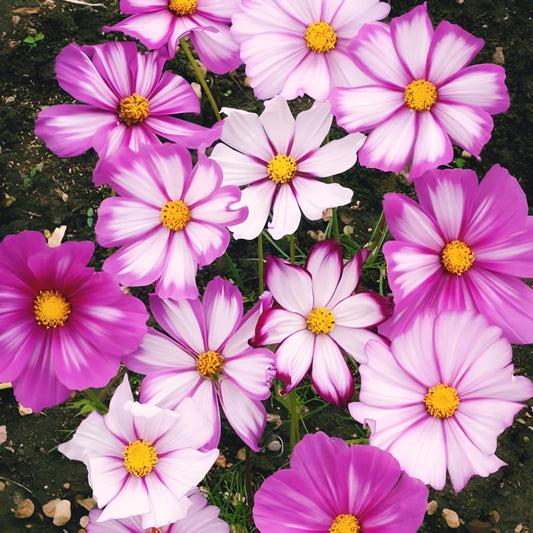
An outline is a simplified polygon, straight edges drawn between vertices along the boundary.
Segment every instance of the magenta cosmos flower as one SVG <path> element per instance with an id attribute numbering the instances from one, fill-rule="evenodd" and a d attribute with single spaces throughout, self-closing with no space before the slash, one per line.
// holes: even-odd
<path id="1" fill-rule="evenodd" d="M 222 109 L 229 116 L 225 119 L 221 139 L 225 144 L 220 143 L 215 146 L 211 156 L 223 169 L 225 184 L 248 186 L 242 192 L 241 204 L 249 208 L 248 218 L 240 224 L 231 228 L 236 239 L 253 239 L 261 233 L 271 212 L 272 217 L 268 230 L 275 240 L 297 231 L 302 212 L 309 220 L 317 220 L 321 218 L 325 209 L 347 204 L 351 201 L 353 191 L 338 184 L 326 183 L 317 180 L 345 171 L 355 164 L 357 150 L 365 140 L 363 134 L 355 134 L 321 145 L 328 133 L 333 119 L 327 103 L 315 103 L 312 108 L 300 113 L 295 120 L 284 98 L 279 97 L 265 103 L 265 111 L 260 115 L 235 109 Z"/>
<path id="2" fill-rule="evenodd" d="M 513 422 L 514 415 L 523 407 L 522 402 L 533 396 L 533 384 L 528 378 L 513 376 L 512 349 L 499 328 L 490 325 L 483 316 L 468 312 L 447 311 L 438 315 L 428 312 L 417 317 L 409 330 L 393 339 L 390 349 L 382 343 L 369 342 L 366 347 L 367 363 L 360 365 L 361 385 L 359 402 L 349 404 L 350 413 L 359 422 L 369 424 L 371 429 L 370 444 L 386 450 L 396 457 L 406 472 L 439 490 L 444 487 L 448 471 L 454 490 L 460 491 L 474 473 L 485 477 L 506 464 L 495 456 L 498 435 Z"/>
<path id="3" fill-rule="evenodd" d="M 11 381 L 18 402 L 36 411 L 61 403 L 75 390 L 104 386 L 118 371 L 121 358 L 138 347 L 146 331 L 147 312 L 143 303 L 132 296 L 124 294 L 116 281 L 108 274 L 87 267 L 94 250 L 94 244 L 90 242 L 67 242 L 50 249 L 42 233 L 27 231 L 16 235 L 7 236 L 0 244 L 0 381 Z"/>
<path id="4" fill-rule="evenodd" d="M 222 171 L 215 162 L 200 154 L 198 162 L 192 170 L 191 156 L 185 148 L 169 143 L 144 148 L 135 154 L 125 150 L 99 164 L 94 174 L 95 184 L 109 183 L 120 196 L 104 199 L 98 211 L 98 221 L 95 229 L 99 245 L 120 248 L 104 262 L 103 269 L 115 275 L 120 282 L 129 286 L 143 286 L 156 282 L 155 290 L 161 297 L 182 298 L 196 298 L 198 294 L 195 278 L 198 268 L 211 263 L 225 251 L 231 237 L 226 226 L 241 222 L 246 216 L 246 208 L 232 208 L 241 197 L 237 186 L 222 186 Z"/>
<path id="5" fill-rule="evenodd" d="M 218 456 L 218 449 L 200 451 L 212 436 L 211 429 L 202 416 L 201 408 L 191 400 L 183 403 L 182 408 L 175 411 L 134 402 L 127 375 L 112 397 L 108 412 L 105 416 L 94 411 L 82 422 L 71 440 L 58 446 L 59 451 L 72 460 L 84 461 L 89 473 L 89 482 L 98 505 L 103 511 L 96 520 L 101 522 L 141 515 L 141 523 L 143 528 L 164 526 L 185 517 L 194 504 L 186 496 L 191 489 L 202 480 Z"/>
<path id="6" fill-rule="evenodd" d="M 113 519 L 102 522 L 98 521 L 103 512 L 99 509 L 95 508 L 90 511 L 89 516 L 89 523 L 86 528 L 87 533 L 229 533 L 229 527 L 225 522 L 218 518 L 219 510 L 216 506 L 207 505 L 207 500 L 197 489 L 193 489 L 193 492 L 186 497 L 192 502 L 185 517 L 171 524 L 157 528 L 144 528 L 142 525 L 142 516 L 136 516 L 120 519 Z"/>
<path id="7" fill-rule="evenodd" d="M 150 330 L 138 351 L 130 356 L 125 362 L 128 368 L 145 375 L 141 389 L 141 401 L 153 403 L 165 408 L 178 409 L 185 398 L 192 397 L 200 405 L 214 433 L 210 444 L 214 446 L 218 444 L 221 428 L 220 424 L 219 401 L 228 421 L 244 442 L 254 450 L 259 450 L 258 443 L 266 424 L 266 412 L 261 400 L 269 398 L 271 381 L 274 376 L 272 352 L 266 349 L 251 347 L 247 342 L 253 335 L 259 315 L 272 302 L 266 294 L 243 318 L 242 297 L 238 289 L 230 283 L 217 277 L 208 284 L 202 300 L 163 300 L 151 294 L 150 300 L 152 313 L 159 324 L 172 338 L 154 330 Z"/>
<path id="8" fill-rule="evenodd" d="M 402 16 L 391 20 L 390 27 L 382 24 L 367 25 L 359 33 L 351 45 L 353 61 L 369 77 L 369 81 L 333 89 L 330 98 L 333 112 L 339 125 L 350 132 L 371 131 L 358 156 L 362 165 L 388 171 L 400 172 L 411 162 L 410 178 L 415 179 L 425 171 L 451 161 L 453 157 L 452 142 L 477 156 L 490 137 L 493 126 L 491 115 L 505 111 L 509 105 L 509 97 L 504 83 L 505 75 L 502 67 L 490 64 L 467 66 L 483 46 L 484 42 L 457 26 L 443 20 L 434 31 L 424 3 Z"/>
<path id="9" fill-rule="evenodd" d="M 157 49 L 167 45 L 170 58 L 174 55 L 179 39 L 184 36 L 189 36 L 200 59 L 207 69 L 218 74 L 223 74 L 235 69 L 242 63 L 239 53 L 239 47 L 231 35 L 229 27 L 231 17 L 239 8 L 240 0 L 121 0 L 120 8 L 123 13 L 133 15 L 111 27 L 104 27 L 103 31 L 121 31 L 139 40 L 150 49 Z"/>
<path id="10" fill-rule="evenodd" d="M 425 308 L 460 310 L 473 309 L 486 316 L 490 322 L 500 327 L 512 343 L 533 343 L 533 290 L 517 277 L 533 278 L 533 217 L 528 216 L 527 198 L 516 180 L 501 166 L 495 165 L 478 185 L 477 175 L 471 170 L 431 170 L 415 182 L 419 203 L 401 194 L 390 193 L 385 195 L 384 210 L 388 225 L 395 241 L 386 242 L 383 249 L 387 260 L 389 281 L 396 303 L 395 316 L 383 326 L 383 332 L 389 336 L 409 325 L 416 313 Z"/>
<path id="11" fill-rule="evenodd" d="M 279 306 L 265 311 L 258 322 L 254 345 L 280 344 L 275 351 L 277 376 L 287 384 L 285 391 L 289 391 L 298 385 L 312 365 L 312 381 L 319 394 L 326 400 L 339 406 L 346 405 L 353 395 L 353 380 L 344 356 L 344 352 L 358 362 L 365 361 L 363 347 L 368 340 L 381 338 L 368 329 L 380 323 L 390 315 L 390 305 L 387 299 L 374 292 L 362 292 L 353 294 L 358 284 L 363 263 L 367 256 L 367 249 L 359 252 L 344 266 L 339 242 L 328 240 L 315 244 L 311 250 L 304 267 L 297 266 L 272 256 L 266 258 L 265 279 L 272 296 Z"/>
<path id="12" fill-rule="evenodd" d="M 280 470 L 265 480 L 255 495 L 253 514 L 255 523 L 261 533 L 299 533 L 305 531 L 317 533 L 416 533 L 422 522 L 427 506 L 428 490 L 422 482 L 405 474 L 396 460 L 389 454 L 375 447 L 366 445 L 349 445 L 340 438 L 331 438 L 321 432 L 306 435 L 295 447 L 290 460 L 290 469 Z"/>
<path id="13" fill-rule="evenodd" d="M 257 97 L 264 100 L 280 95 L 289 100 L 306 94 L 319 101 L 326 101 L 332 87 L 351 85 L 366 78 L 355 65 L 349 54 L 349 44 L 363 24 L 387 17 L 391 6 L 377 0 L 360 0 L 356 2 L 348 0 L 282 0 L 274 2 L 265 2 L 261 0 L 242 0 L 241 10 L 232 17 L 231 33 L 241 46 L 241 57 L 246 65 L 246 73 Z"/>
<path id="14" fill-rule="evenodd" d="M 136 150 L 143 144 L 160 144 L 157 135 L 194 149 L 203 144 L 209 145 L 220 136 L 220 126 L 215 125 L 212 130 L 170 115 L 182 113 L 199 113 L 200 107 L 198 97 L 192 88 L 183 78 L 169 72 L 162 72 L 167 56 L 161 53 L 139 53 L 134 42 L 110 42 L 94 46 L 79 46 L 74 42 L 61 51 L 56 60 L 56 74 L 59 85 L 83 104 L 65 104 L 49 107 L 40 112 L 36 122 L 35 134 L 44 140 L 47 146 L 60 157 L 76 156 L 93 147 L 102 158 L 124 147 Z"/>

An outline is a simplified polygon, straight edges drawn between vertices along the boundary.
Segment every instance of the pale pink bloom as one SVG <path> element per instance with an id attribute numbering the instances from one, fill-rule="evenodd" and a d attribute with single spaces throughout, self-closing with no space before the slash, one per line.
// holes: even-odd
<path id="1" fill-rule="evenodd" d="M 246 208 L 233 207 L 240 198 L 240 192 L 237 186 L 222 186 L 222 171 L 215 162 L 200 154 L 193 169 L 190 153 L 185 149 L 169 142 L 161 145 L 143 148 L 137 154 L 125 149 L 112 157 L 100 162 L 94 174 L 95 184 L 109 183 L 120 196 L 104 199 L 98 211 L 98 221 L 95 228 L 98 244 L 107 247 L 120 247 L 104 262 L 103 269 L 113 274 L 122 284 L 130 286 L 143 286 L 156 282 L 155 290 L 161 297 L 182 298 L 194 298 L 198 296 L 195 277 L 198 268 L 210 264 L 226 250 L 231 236 L 226 226 L 240 222 L 246 217 Z"/>
<path id="2" fill-rule="evenodd" d="M 145 375 L 141 389 L 141 399 L 165 408 L 178 409 L 186 398 L 192 397 L 202 408 L 204 416 L 208 419 L 213 435 L 209 445 L 215 446 L 219 442 L 221 428 L 219 401 L 228 421 L 244 442 L 254 450 L 259 450 L 258 442 L 266 425 L 266 412 L 262 402 L 269 397 L 271 380 L 274 376 L 273 364 L 274 356 L 268 349 L 251 347 L 247 341 L 253 336 L 259 315 L 272 302 L 267 294 L 243 317 L 242 297 L 238 289 L 229 282 L 217 277 L 208 284 L 202 299 L 177 301 L 150 296 L 151 311 L 159 324 L 171 337 L 156 330 L 150 330 L 139 349 L 124 361 L 128 368 Z"/>
<path id="3" fill-rule="evenodd" d="M 166 45 L 170 57 L 174 56 L 180 38 L 188 35 L 200 59 L 207 69 L 220 75 L 234 70 L 242 63 L 239 53 L 239 47 L 230 33 L 231 16 L 239 9 L 240 0 L 120 0 L 120 8 L 122 12 L 131 16 L 111 27 L 104 27 L 102 31 L 121 31 L 137 39 L 150 49 L 158 49 Z"/>
<path id="4" fill-rule="evenodd" d="M 125 146 L 137 151 L 142 144 L 160 145 L 159 136 L 192 148 L 210 144 L 219 137 L 221 124 L 209 129 L 173 116 L 182 113 L 200 113 L 200 106 L 198 97 L 188 82 L 179 76 L 162 69 L 167 58 L 166 54 L 154 52 L 145 54 L 138 52 L 136 44 L 132 42 L 108 42 L 93 46 L 79 46 L 75 43 L 65 46 L 56 59 L 56 77 L 61 88 L 84 104 L 62 104 L 49 107 L 40 112 L 35 125 L 35 134 L 44 140 L 49 149 L 61 157 L 77 156 L 93 147 L 101 158 L 110 155 Z"/>
<path id="5" fill-rule="evenodd" d="M 281 0 L 274 2 L 266 2 L 262 0 L 243 0 L 240 10 L 232 18 L 231 33 L 241 46 L 241 57 L 246 66 L 246 73 L 257 97 L 264 100 L 280 95 L 289 100 L 306 94 L 319 101 L 326 100 L 333 86 L 349 86 L 366 78 L 356 66 L 350 56 L 349 49 L 350 42 L 365 23 L 380 20 L 388 15 L 391 5 L 375 0 Z"/>
<path id="6" fill-rule="evenodd" d="M 103 511 L 97 519 L 102 522 L 112 519 L 120 519 L 140 515 L 142 527 L 147 528 L 164 526 L 185 517 L 193 503 L 186 497 L 190 490 L 200 482 L 218 457 L 218 449 L 203 451 L 212 434 L 211 429 L 202 415 L 200 406 L 191 400 L 184 402 L 180 408 L 174 411 L 134 402 L 127 375 L 115 392 L 111 400 L 108 414 L 102 415 L 94 411 L 82 422 L 71 440 L 58 446 L 59 451 L 72 460 L 83 461 L 88 468 L 89 482 L 98 505 Z"/>
<path id="7" fill-rule="evenodd" d="M 493 126 L 491 115 L 503 112 L 509 107 L 509 97 L 504 83 L 505 73 L 502 67 L 491 64 L 468 65 L 483 46 L 484 42 L 457 26 L 446 21 L 433 28 L 424 3 L 402 16 L 391 20 L 390 27 L 383 24 L 372 24 L 364 26 L 351 45 L 352 57 L 356 64 L 368 77 L 368 81 L 353 83 L 333 90 L 330 96 L 333 112 L 339 125 L 351 132 L 370 131 L 359 155 L 361 165 L 399 173 L 411 163 L 410 178 L 415 179 L 425 171 L 451 161 L 453 157 L 452 142 L 477 156 L 490 138 Z"/>
<path id="8" fill-rule="evenodd" d="M 369 342 L 364 350 L 368 361 L 360 366 L 361 384 L 359 402 L 349 404 L 350 413 L 359 422 L 369 424 L 371 429 L 370 443 L 388 451 L 396 457 L 405 471 L 439 490 L 443 489 L 448 471 L 454 491 L 461 491 L 472 475 L 487 476 L 506 464 L 495 455 L 498 435 L 513 422 L 513 417 L 533 394 L 533 383 L 527 378 L 513 375 L 512 349 L 499 328 L 490 325 L 482 315 L 466 312 L 447 311 L 437 315 L 430 312 L 419 315 L 413 322 L 411 328 L 393 339 L 390 348 L 382 343 Z"/>
<path id="9" fill-rule="evenodd" d="M 261 233 L 270 215 L 271 219 L 267 229 L 275 240 L 297 231 L 302 212 L 309 220 L 321 219 L 325 209 L 347 204 L 351 201 L 353 191 L 338 184 L 322 182 L 316 179 L 328 177 L 345 171 L 355 164 L 357 151 L 364 141 L 363 134 L 349 135 L 321 146 L 330 129 L 333 118 L 328 103 L 315 103 L 311 109 L 301 112 L 295 120 L 287 103 L 282 97 L 265 102 L 265 111 L 260 115 L 236 109 L 221 109 L 230 116 L 225 119 L 221 139 L 225 144 L 219 143 L 214 147 L 211 157 L 220 164 L 223 170 L 225 184 L 247 186 L 242 192 L 241 205 L 249 207 L 248 219 L 231 228 L 236 239 L 253 239 Z"/>
<path id="10" fill-rule="evenodd" d="M 363 263 L 368 254 L 368 250 L 361 250 L 344 266 L 340 244 L 336 241 L 329 240 L 316 243 L 311 250 L 304 267 L 297 266 L 272 256 L 266 258 L 265 277 L 268 288 L 278 305 L 266 311 L 261 317 L 257 325 L 254 345 L 280 344 L 275 351 L 277 376 L 287 384 L 285 391 L 290 391 L 300 383 L 312 365 L 311 377 L 314 387 L 324 399 L 339 406 L 346 405 L 353 395 L 353 379 L 345 358 L 345 354 L 358 362 L 365 362 L 364 347 L 367 341 L 381 339 L 378 335 L 368 329 L 380 323 L 390 315 L 390 302 L 375 292 L 361 292 L 353 294 L 358 285 Z"/>

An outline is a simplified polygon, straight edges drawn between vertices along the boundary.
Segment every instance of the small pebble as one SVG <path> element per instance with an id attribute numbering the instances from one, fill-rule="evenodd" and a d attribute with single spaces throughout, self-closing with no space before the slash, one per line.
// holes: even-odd
<path id="1" fill-rule="evenodd" d="M 70 488 L 70 483 L 66 482 L 68 483 L 64 483 L 63 486 L 63 488 L 68 489 Z"/>
<path id="2" fill-rule="evenodd" d="M 69 500 L 60 500 L 56 506 L 54 515 L 53 524 L 57 526 L 61 526 L 65 524 L 70 520 L 71 516 L 71 504 Z"/>
<path id="3" fill-rule="evenodd" d="M 450 528 L 458 528 L 460 525 L 458 514 L 454 511 L 446 508 L 442 512 L 442 516 Z"/>
<path id="4" fill-rule="evenodd" d="M 42 508 L 43 512 L 47 517 L 52 518 L 54 517 L 55 509 L 60 500 L 59 498 L 56 498 L 52 500 L 43 505 Z"/>
<path id="5" fill-rule="evenodd" d="M 81 496 L 80 497 L 76 497 L 76 501 L 77 503 L 88 511 L 89 511 L 96 506 L 96 501 L 93 497 L 82 499 Z"/>
<path id="6" fill-rule="evenodd" d="M 431 500 L 433 501 L 428 502 L 427 509 L 427 514 L 431 516 L 432 515 L 436 513 L 438 506 L 437 502 L 435 500 Z"/>
<path id="7" fill-rule="evenodd" d="M 87 515 L 81 517 L 79 523 L 82 528 L 86 528 L 89 522 L 89 516 Z"/>
<path id="8" fill-rule="evenodd" d="M 22 519 L 28 518 L 33 515 L 35 508 L 33 502 L 29 499 L 23 499 L 18 505 L 14 513 L 15 518 Z"/>

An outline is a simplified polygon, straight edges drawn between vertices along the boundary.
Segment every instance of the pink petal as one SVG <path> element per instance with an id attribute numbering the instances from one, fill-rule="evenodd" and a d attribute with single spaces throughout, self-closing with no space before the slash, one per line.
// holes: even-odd
<path id="1" fill-rule="evenodd" d="M 263 161 L 259 161 L 253 156 L 241 153 L 222 143 L 217 143 L 210 156 L 214 160 L 219 164 L 223 171 L 223 183 L 226 185 L 248 185 L 260 180 L 266 179 L 268 176 L 267 166 Z"/>
<path id="2" fill-rule="evenodd" d="M 267 228 L 272 237 L 276 240 L 278 240 L 287 235 L 294 233 L 298 228 L 301 218 L 300 207 L 290 184 L 286 184 L 278 185 L 276 194 L 272 206 L 272 219 Z"/>
<path id="3" fill-rule="evenodd" d="M 342 274 L 334 294 L 330 302 L 335 303 L 347 297 L 353 293 L 358 284 L 362 269 L 362 265 L 368 256 L 369 252 L 367 249 L 363 249 L 358 252 L 346 263 L 343 266 Z"/>
<path id="4" fill-rule="evenodd" d="M 377 334 L 365 329 L 356 329 L 338 325 L 336 325 L 329 333 L 329 335 L 342 349 L 358 363 L 364 363 L 367 361 L 364 350 L 367 343 L 372 340 L 381 341 L 381 339 Z"/>
<path id="5" fill-rule="evenodd" d="M 342 252 L 340 245 L 337 241 L 330 240 L 317 243 L 312 247 L 305 264 L 305 268 L 311 275 L 313 283 L 313 290 L 314 298 L 313 303 L 314 307 L 320 307 L 325 306 L 330 302 L 331 298 L 337 287 L 343 269 Z"/>
<path id="6" fill-rule="evenodd" d="M 293 138 L 295 130 L 295 120 L 285 99 L 278 96 L 265 102 L 265 111 L 260 115 L 259 120 L 264 130 L 267 137 L 272 145 L 273 150 L 276 155 L 286 155 L 290 153 L 289 151 Z"/>
<path id="7" fill-rule="evenodd" d="M 306 155 L 320 148 L 330 129 L 333 117 L 330 111 L 330 104 L 323 102 L 315 102 L 310 109 L 301 112 L 297 115 L 293 132 L 294 136 L 290 153 L 298 161 L 298 165 L 304 163 Z M 302 170 L 299 165 L 299 170 Z"/>
<path id="8" fill-rule="evenodd" d="M 361 292 L 345 298 L 330 309 L 335 318 L 337 325 L 353 328 L 365 328 L 375 326 L 389 316 L 390 312 L 390 302 L 376 292 Z"/>
<path id="9" fill-rule="evenodd" d="M 189 148 L 197 148 L 203 145 L 208 146 L 220 138 L 221 124 L 217 123 L 211 128 L 207 128 L 178 118 L 167 116 L 157 116 L 151 115 L 143 122 L 157 134 L 172 141 L 182 144 Z"/>
<path id="10" fill-rule="evenodd" d="M 306 317 L 298 313 L 279 308 L 275 308 L 265 311 L 257 323 L 256 337 L 254 339 L 254 345 L 261 346 L 265 346 L 279 343 L 289 336 L 298 331 L 307 329 L 306 321 Z"/>
<path id="11" fill-rule="evenodd" d="M 188 82 L 181 77 L 166 71 L 162 75 L 157 85 L 150 94 L 149 105 L 150 115 L 169 115 L 187 112 L 198 114 L 200 111 L 200 103 L 198 97 Z"/>
<path id="12" fill-rule="evenodd" d="M 319 54 L 310 52 L 297 64 L 291 69 L 290 74 L 286 79 L 280 94 L 288 100 L 291 100 L 297 97 L 306 94 L 317 101 L 326 101 L 329 95 L 331 88 L 331 82 L 326 54 Z"/>
<path id="13" fill-rule="evenodd" d="M 295 333 L 284 340 L 278 347 L 276 351 L 276 368 L 278 375 L 287 385 L 286 392 L 288 392 L 298 385 L 305 376 L 311 365 L 314 354 L 314 345 L 316 336 L 306 329 Z"/>

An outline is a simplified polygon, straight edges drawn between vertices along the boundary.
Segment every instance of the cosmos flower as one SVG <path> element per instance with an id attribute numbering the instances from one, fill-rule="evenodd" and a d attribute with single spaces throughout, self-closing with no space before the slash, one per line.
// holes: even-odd
<path id="1" fill-rule="evenodd" d="M 87 267 L 94 250 L 94 244 L 90 242 L 66 242 L 54 248 L 48 246 L 43 235 L 38 232 L 26 231 L 15 235 L 8 235 L 0 244 L 0 381 L 12 382 L 16 398 L 23 405 L 37 411 L 60 403 L 67 399 L 73 390 L 83 390 L 89 387 L 103 387 L 118 371 L 121 358 L 138 347 L 146 331 L 147 312 L 143 303 L 132 296 L 124 294 L 116 281 L 108 274 Z"/>
<path id="2" fill-rule="evenodd" d="M 231 17 L 239 8 L 240 0 L 121 0 L 120 7 L 122 12 L 131 16 L 111 27 L 104 27 L 102 31 L 121 31 L 137 39 L 150 49 L 157 49 L 167 45 L 169 57 L 173 57 L 180 38 L 188 34 L 200 59 L 207 69 L 220 75 L 234 70 L 242 63 L 239 53 L 239 47 L 231 35 L 229 27 Z"/>
<path id="3" fill-rule="evenodd" d="M 297 266 L 272 256 L 266 258 L 265 275 L 267 286 L 278 306 L 265 311 L 258 323 L 253 345 L 264 345 L 279 344 L 276 350 L 276 368 L 278 378 L 287 384 L 285 391 L 289 391 L 298 385 L 312 365 L 312 381 L 319 394 L 329 402 L 339 406 L 346 405 L 353 395 L 353 379 L 344 356 L 344 352 L 358 362 L 365 361 L 364 346 L 369 339 L 381 339 L 378 335 L 368 329 L 380 323 L 390 315 L 390 305 L 387 299 L 374 292 L 362 292 L 353 294 L 358 285 L 363 263 L 369 253 L 366 249 L 359 252 L 344 266 L 340 244 L 336 241 L 328 240 L 315 244 L 310 252 L 304 267 Z"/>
<path id="4" fill-rule="evenodd" d="M 156 282 L 155 290 L 161 297 L 182 298 L 195 298 L 199 295 L 195 280 L 197 268 L 210 264 L 226 250 L 231 236 L 226 226 L 240 222 L 246 217 L 246 208 L 231 208 L 240 198 L 240 190 L 235 186 L 222 186 L 222 171 L 215 162 L 200 154 L 196 166 L 192 168 L 191 155 L 186 149 L 171 143 L 144 148 L 135 154 L 125 150 L 101 162 L 94 173 L 95 184 L 109 183 L 120 196 L 104 199 L 98 211 L 98 221 L 95 228 L 98 244 L 107 247 L 120 247 L 104 262 L 103 269 L 115 275 L 120 282 L 129 286 L 143 286 Z"/>
<path id="5" fill-rule="evenodd" d="M 287 103 L 282 97 L 265 102 L 265 111 L 260 115 L 236 109 L 221 109 L 230 116 L 225 119 L 221 139 L 225 144 L 220 143 L 215 146 L 211 156 L 223 169 L 225 184 L 248 185 L 242 192 L 241 204 L 249 208 L 248 218 L 240 224 L 230 228 L 236 239 L 253 239 L 261 233 L 271 212 L 273 217 L 267 229 L 275 240 L 296 231 L 300 222 L 301 212 L 310 220 L 321 219 L 325 209 L 347 204 L 351 201 L 353 191 L 338 184 L 320 182 L 317 178 L 324 178 L 345 171 L 355 164 L 357 150 L 365 140 L 362 134 L 349 135 L 321 146 L 330 129 L 333 118 L 327 103 L 315 103 L 311 109 L 302 112 L 294 119 Z"/>
<path id="6" fill-rule="evenodd" d="M 349 445 L 340 438 L 331 438 L 322 432 L 306 435 L 295 447 L 290 460 L 290 469 L 280 470 L 265 480 L 255 495 L 255 504 L 253 510 L 254 521 L 261 533 L 297 533 L 305 531 L 323 533 L 416 533 L 422 522 L 427 506 L 428 490 L 422 482 L 402 472 L 400 465 L 391 455 L 375 447 L 366 445 Z"/>
<path id="7" fill-rule="evenodd" d="M 171 524 L 157 528 L 142 528 L 142 516 L 137 515 L 129 518 L 107 520 L 103 522 L 98 522 L 102 512 L 100 509 L 94 508 L 89 512 L 89 523 L 86 528 L 87 533 L 158 533 L 211 533 L 229 533 L 229 527 L 226 522 L 218 518 L 219 510 L 216 506 L 207 505 L 207 500 L 196 488 L 187 497 L 192 504 L 189 508 L 185 517 Z"/>
<path id="8" fill-rule="evenodd" d="M 218 444 L 221 428 L 220 424 L 219 401 L 228 421 L 243 441 L 254 450 L 259 451 L 258 442 L 266 424 L 266 412 L 261 400 L 269 398 L 271 381 L 274 376 L 272 351 L 262 348 L 253 348 L 248 343 L 254 332 L 259 315 L 272 302 L 266 293 L 255 306 L 243 317 L 242 297 L 238 289 L 229 282 L 217 277 L 207 285 L 202 301 L 189 299 L 177 301 L 150 296 L 151 311 L 159 324 L 172 338 L 155 330 L 150 330 L 138 351 L 132 354 L 125 362 L 128 368 L 145 375 L 141 389 L 141 400 L 167 408 L 179 409 L 182 402 L 189 397 L 194 398 L 207 418 L 214 434 L 209 444 L 214 446 Z"/>
<path id="9" fill-rule="evenodd" d="M 349 44 L 363 24 L 382 19 L 388 15 L 390 7 L 387 3 L 376 0 L 359 0 L 355 2 L 348 0 L 280 0 L 273 2 L 265 2 L 261 0 L 242 0 L 241 8 L 232 18 L 231 33 L 241 47 L 241 57 L 246 66 L 246 71 L 257 98 L 264 100 L 280 95 L 289 100 L 306 94 L 318 101 L 326 100 L 333 86 L 348 86 L 366 79 L 350 57 Z"/>
<path id="10" fill-rule="evenodd" d="M 93 46 L 79 46 L 75 43 L 65 46 L 56 59 L 56 74 L 59 85 L 83 104 L 63 104 L 49 107 L 40 112 L 35 125 L 35 134 L 44 140 L 48 148 L 61 157 L 77 156 L 92 147 L 102 159 L 126 146 L 136 151 L 143 144 L 160 144 L 157 135 L 194 149 L 203 144 L 208 145 L 219 138 L 221 126 L 215 125 L 212 130 L 170 115 L 182 113 L 200 113 L 200 106 L 198 97 L 190 85 L 183 78 L 169 72 L 162 72 L 167 55 L 155 52 L 145 54 L 139 53 L 134 42 L 109 42 Z"/>
<path id="11" fill-rule="evenodd" d="M 211 429 L 203 417 L 199 406 L 189 399 L 180 409 L 173 411 L 135 402 L 126 376 L 115 392 L 111 400 L 108 413 L 104 415 L 94 411 L 81 423 L 71 440 L 58 446 L 59 451 L 72 460 L 83 461 L 87 467 L 94 496 L 102 511 L 97 520 L 103 522 L 112 519 L 120 519 L 140 515 L 142 527 L 146 528 L 163 526 L 184 518 L 194 503 L 186 496 L 193 487 L 201 481 L 218 456 L 219 450 L 200 451 L 211 437 Z"/>
<path id="12" fill-rule="evenodd" d="M 440 490 L 445 486 L 447 470 L 454 489 L 460 492 L 473 474 L 487 476 L 506 464 L 495 455 L 498 435 L 513 422 L 514 415 L 523 407 L 522 402 L 533 396 L 533 383 L 527 378 L 513 375 L 512 349 L 499 328 L 490 325 L 482 315 L 466 312 L 447 311 L 437 315 L 427 312 L 415 318 L 410 329 L 393 339 L 390 348 L 381 343 L 369 342 L 366 347 L 367 363 L 360 365 L 361 385 L 359 402 L 348 405 L 351 415 L 360 422 L 369 424 L 371 429 L 370 443 L 390 452 L 398 460 L 405 471 Z"/>
<path id="13" fill-rule="evenodd" d="M 433 28 L 424 3 L 402 16 L 391 20 L 390 27 L 382 24 L 373 24 L 363 27 L 351 45 L 352 57 L 359 68 L 369 77 L 369 81 L 334 89 L 329 98 L 338 124 L 350 132 L 371 131 L 359 154 L 361 165 L 399 173 L 411 163 L 410 178 L 415 179 L 425 171 L 451 161 L 453 157 L 452 142 L 478 157 L 482 148 L 490 138 L 493 127 L 491 115 L 503 112 L 509 107 L 509 97 L 504 83 L 505 73 L 502 67 L 490 63 L 467 66 L 484 45 L 483 40 L 476 38 L 461 28 L 446 21 Z"/>
<path id="14" fill-rule="evenodd" d="M 517 180 L 501 167 L 495 164 L 480 183 L 474 171 L 457 169 L 429 171 L 415 182 L 419 203 L 401 194 L 391 193 L 385 195 L 384 208 L 387 224 L 395 240 L 385 243 L 383 249 L 387 261 L 389 281 L 396 305 L 394 317 L 380 328 L 388 337 L 409 325 L 415 314 L 426 308 L 459 310 L 472 309 L 486 316 L 490 322 L 500 327 L 512 344 L 533 343 L 533 290 L 518 277 L 533 278 L 533 217 L 528 216 L 527 199 Z"/>

